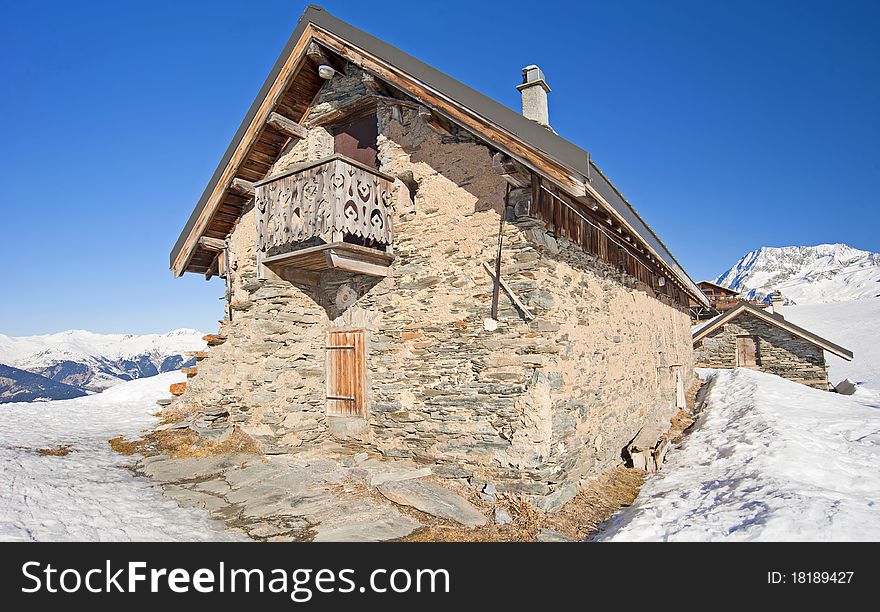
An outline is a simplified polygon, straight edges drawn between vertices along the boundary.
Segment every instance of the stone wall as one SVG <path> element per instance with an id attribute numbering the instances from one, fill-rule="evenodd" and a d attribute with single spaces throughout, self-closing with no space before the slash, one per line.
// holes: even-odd
<path id="1" fill-rule="evenodd" d="M 502 291 L 497 330 L 485 331 L 483 321 L 489 315 L 493 281 L 481 264 L 495 259 L 505 184 L 491 168 L 491 152 L 465 133 L 441 134 L 425 123 L 415 110 L 378 103 L 380 169 L 398 178 L 394 233 L 394 261 L 389 277 L 382 279 L 339 272 L 323 275 L 317 287 L 294 278 L 257 278 L 254 211 L 246 212 L 230 240 L 233 320 L 221 326 L 228 341 L 212 350 L 180 401 L 193 404 L 218 421 L 238 424 L 271 452 L 293 452 L 327 442 L 432 463 L 438 475 L 492 481 L 502 490 L 540 496 L 619 461 L 622 449 L 645 424 L 667 422 L 674 413 L 674 368 L 680 368 L 687 385 L 692 380 L 693 358 L 688 314 L 635 288 L 637 283 L 564 239 L 555 239 L 539 220 L 525 219 L 504 225 L 501 275 L 536 318 L 528 322 Z M 369 401 L 368 427 L 350 427 L 325 416 L 325 342 L 329 329 L 359 328 L 366 331 Z M 324 128 L 314 128 L 279 159 L 275 171 L 332 153 L 332 139 Z M 321 94 L 318 103 L 324 111 L 363 82 L 351 66 L 344 77 L 335 77 Z"/>
<path id="2" fill-rule="evenodd" d="M 827 390 L 828 386 L 826 365 L 823 350 L 810 342 L 748 313 L 742 313 L 731 321 L 702 339 L 695 348 L 695 358 L 697 366 L 716 368 L 733 368 L 737 366 L 736 345 L 736 337 L 742 335 L 757 336 L 758 362 L 757 369 L 817 388 Z"/>

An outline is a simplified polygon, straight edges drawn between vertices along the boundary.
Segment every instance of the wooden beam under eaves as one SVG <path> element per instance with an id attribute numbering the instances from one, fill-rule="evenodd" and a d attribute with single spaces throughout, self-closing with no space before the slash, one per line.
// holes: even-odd
<path id="1" fill-rule="evenodd" d="M 206 236 L 199 237 L 199 245 L 206 250 L 213 251 L 223 251 L 226 247 L 226 243 L 223 239 L 214 238 Z"/>
<path id="2" fill-rule="evenodd" d="M 253 198 L 255 194 L 255 187 L 253 183 L 239 178 L 234 178 L 230 186 L 230 191 L 237 195 L 249 198 Z"/>
<path id="3" fill-rule="evenodd" d="M 292 120 L 276 112 L 271 112 L 267 119 L 267 125 L 291 138 L 304 139 L 308 136 L 308 130 L 304 127 Z"/>

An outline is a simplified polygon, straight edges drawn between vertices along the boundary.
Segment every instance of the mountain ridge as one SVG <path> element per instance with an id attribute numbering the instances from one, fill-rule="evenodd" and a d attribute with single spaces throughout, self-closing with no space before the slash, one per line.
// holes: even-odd
<path id="1" fill-rule="evenodd" d="M 86 392 L 76 387 L 55 381 L 44 376 L 2 364 L 0 364 L 0 404 L 14 402 L 29 402 L 39 400 L 53 400 L 68 399 L 85 396 Z"/>
<path id="2" fill-rule="evenodd" d="M 842 243 L 807 246 L 764 247 L 751 251 L 737 261 L 733 266 L 712 281 L 717 284 L 735 290 L 748 299 L 765 299 L 770 292 L 780 290 L 788 304 L 812 304 L 837 302 L 876 297 L 880 297 L 880 253 L 861 250 Z"/>
<path id="3" fill-rule="evenodd" d="M 171 371 L 192 364 L 193 360 L 185 354 L 189 351 L 203 350 L 206 346 L 200 331 L 182 328 L 163 334 L 99 334 L 83 330 L 72 330 L 51 334 L 15 337 L 0 334 L 0 362 L 14 368 L 43 376 L 56 382 L 72 386 L 87 392 L 99 392 L 120 382 Z"/>

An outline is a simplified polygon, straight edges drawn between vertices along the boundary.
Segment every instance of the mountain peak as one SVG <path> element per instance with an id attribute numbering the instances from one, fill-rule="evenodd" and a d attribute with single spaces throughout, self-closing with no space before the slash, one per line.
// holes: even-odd
<path id="1" fill-rule="evenodd" d="M 125 334 L 102 334 L 81 330 L 69 330 L 57 333 L 35 336 L 11 337 L 0 334 L 0 363 L 34 373 L 87 391 L 98 391 L 122 381 L 176 369 L 189 362 L 188 351 L 204 350 L 205 346 L 202 333 L 192 329 L 182 328 L 167 333 L 139 335 Z"/>
<path id="2" fill-rule="evenodd" d="M 763 299 L 772 291 L 779 290 L 789 302 L 799 304 L 838 302 L 871 297 L 880 297 L 880 253 L 861 250 L 842 243 L 807 246 L 762 247 L 746 254 L 733 266 L 714 280 L 716 284 L 738 291 L 749 299 Z"/>

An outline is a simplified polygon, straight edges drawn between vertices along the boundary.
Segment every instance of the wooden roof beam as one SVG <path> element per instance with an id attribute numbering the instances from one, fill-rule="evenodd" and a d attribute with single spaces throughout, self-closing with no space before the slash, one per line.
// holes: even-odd
<path id="1" fill-rule="evenodd" d="M 308 137 L 308 130 L 304 127 L 291 119 L 276 112 L 271 112 L 268 117 L 266 123 L 275 130 L 291 138 L 304 139 Z"/>
<path id="2" fill-rule="evenodd" d="M 249 198 L 253 198 L 255 195 L 255 187 L 253 182 L 238 178 L 234 178 L 230 186 L 230 191 L 237 195 Z"/>
<path id="3" fill-rule="evenodd" d="M 225 240 L 210 237 L 206 236 L 199 237 L 199 246 L 206 250 L 211 251 L 220 251 L 224 250 L 227 246 Z"/>

